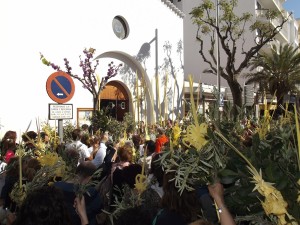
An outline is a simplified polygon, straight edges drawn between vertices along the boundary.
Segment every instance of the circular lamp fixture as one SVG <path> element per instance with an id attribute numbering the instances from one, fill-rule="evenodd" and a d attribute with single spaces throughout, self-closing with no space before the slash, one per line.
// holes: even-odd
<path id="1" fill-rule="evenodd" d="M 123 17 L 119 16 L 115 16 L 112 22 L 112 27 L 115 34 L 118 38 L 122 40 L 128 37 L 129 33 L 129 27 L 127 22 Z"/>

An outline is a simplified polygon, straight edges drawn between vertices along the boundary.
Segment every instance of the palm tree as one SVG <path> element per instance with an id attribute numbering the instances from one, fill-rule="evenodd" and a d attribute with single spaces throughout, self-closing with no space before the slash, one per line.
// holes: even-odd
<path id="1" fill-rule="evenodd" d="M 291 93 L 296 93 L 300 91 L 297 87 L 297 84 L 300 84 L 300 55 L 299 48 L 295 48 L 290 45 L 286 44 L 284 45 L 280 45 L 278 50 L 275 44 L 272 46 L 272 50 L 271 54 L 264 53 L 259 55 L 253 59 L 250 63 L 250 71 L 257 70 L 257 68 L 260 68 L 258 72 L 246 74 L 247 81 L 246 84 L 259 83 L 262 90 L 269 92 L 272 96 L 276 95 L 278 105 L 282 104 L 284 95 Z"/>

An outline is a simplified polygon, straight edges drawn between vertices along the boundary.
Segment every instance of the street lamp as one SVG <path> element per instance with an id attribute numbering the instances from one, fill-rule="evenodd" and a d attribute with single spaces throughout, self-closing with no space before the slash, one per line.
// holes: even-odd
<path id="1" fill-rule="evenodd" d="M 155 70 L 156 88 L 156 108 L 160 110 L 158 95 L 159 97 L 159 92 L 158 75 L 158 29 L 155 29 L 155 37 L 149 42 L 144 43 L 141 47 L 137 56 L 137 60 L 141 60 L 145 58 L 150 55 L 149 51 L 150 52 L 151 45 L 155 40 Z M 161 113 L 159 111 L 159 117 Z"/>

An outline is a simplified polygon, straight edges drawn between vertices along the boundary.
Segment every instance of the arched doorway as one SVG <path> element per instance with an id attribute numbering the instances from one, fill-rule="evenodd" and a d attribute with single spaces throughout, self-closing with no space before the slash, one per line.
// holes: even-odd
<path id="1" fill-rule="evenodd" d="M 108 111 L 110 116 L 117 119 L 118 121 L 122 121 L 125 114 L 129 112 L 129 96 L 126 90 L 122 85 L 122 84 L 116 81 L 112 81 L 108 83 L 107 83 L 100 95 L 100 108 L 102 109 L 106 108 Z"/>
<path id="2" fill-rule="evenodd" d="M 119 60 L 123 62 L 129 66 L 132 70 L 137 72 L 139 79 L 145 79 L 146 85 L 146 99 L 148 103 L 147 106 L 147 123 L 150 124 L 155 123 L 156 119 L 155 113 L 157 110 L 157 106 L 153 104 L 155 99 L 154 97 L 150 80 L 146 72 L 143 68 L 141 64 L 132 56 L 124 52 L 120 51 L 109 51 L 101 54 L 94 59 L 109 58 L 114 58 Z M 129 103 L 130 105 L 129 110 L 132 112 L 136 113 L 131 99 Z"/>

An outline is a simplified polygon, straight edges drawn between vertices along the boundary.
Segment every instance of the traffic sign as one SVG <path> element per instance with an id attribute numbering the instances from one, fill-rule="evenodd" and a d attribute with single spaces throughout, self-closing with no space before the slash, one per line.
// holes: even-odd
<path id="1" fill-rule="evenodd" d="M 75 91 L 75 87 L 74 82 L 70 75 L 62 71 L 58 71 L 51 74 L 48 78 L 46 84 L 46 89 L 49 97 L 54 101 L 61 104 L 69 101 L 73 96 Z"/>

